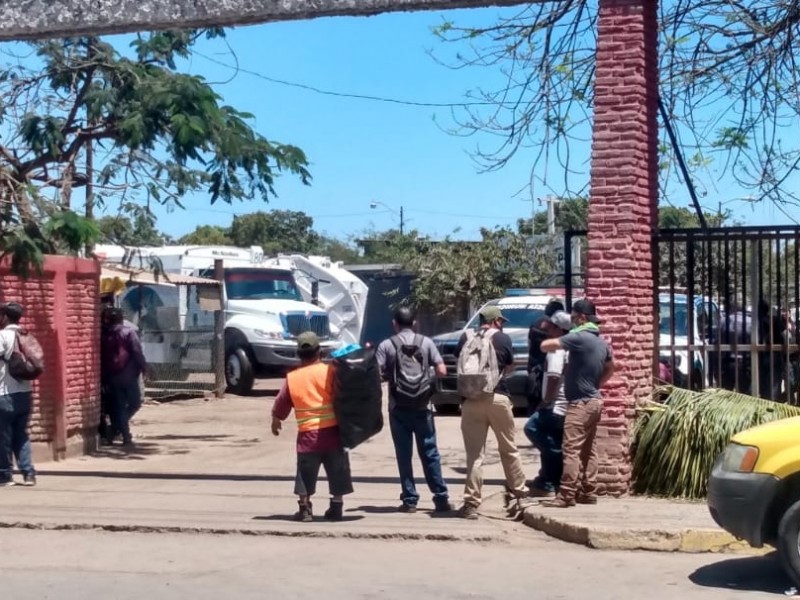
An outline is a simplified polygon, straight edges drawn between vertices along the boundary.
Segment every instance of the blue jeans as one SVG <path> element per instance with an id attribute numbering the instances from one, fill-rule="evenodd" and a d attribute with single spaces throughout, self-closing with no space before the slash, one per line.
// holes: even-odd
<path id="1" fill-rule="evenodd" d="M 122 435 L 123 443 L 129 443 L 132 439 L 129 424 L 130 419 L 134 416 L 141 406 L 142 401 L 141 396 L 141 391 L 138 380 L 136 382 L 128 384 L 112 383 L 109 387 L 109 412 L 112 428 L 118 433 Z"/>
<path id="2" fill-rule="evenodd" d="M 0 395 L 0 482 L 6 482 L 12 480 L 13 468 L 13 459 L 16 458 L 18 469 L 25 475 L 34 475 L 35 471 L 31 459 L 31 446 L 27 430 L 32 408 L 32 392 L 21 392 L 8 395 Z"/>
<path id="3" fill-rule="evenodd" d="M 446 504 L 449 497 L 447 487 L 442 475 L 440 454 L 437 446 L 433 412 L 429 410 L 394 408 L 389 412 L 390 427 L 396 455 L 402 490 L 401 499 L 405 504 L 417 505 L 419 498 L 415 483 L 412 464 L 413 448 L 413 438 L 415 438 L 418 453 L 421 460 L 426 481 L 437 505 Z"/>
<path id="4" fill-rule="evenodd" d="M 563 460 L 562 447 L 565 416 L 554 414 L 552 409 L 540 409 L 531 416 L 524 427 L 524 431 L 526 436 L 540 453 L 540 460 L 541 464 L 539 473 L 532 484 L 537 488 L 550 492 L 557 492 L 563 469 Z"/>

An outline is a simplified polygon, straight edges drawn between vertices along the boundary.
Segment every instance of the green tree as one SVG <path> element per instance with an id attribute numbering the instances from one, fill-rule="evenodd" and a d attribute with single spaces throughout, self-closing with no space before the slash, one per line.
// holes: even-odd
<path id="1" fill-rule="evenodd" d="M 518 233 L 508 228 L 499 228 L 494 230 L 482 230 L 482 240 L 475 242 L 455 241 L 449 238 L 442 241 L 422 240 L 418 242 L 419 248 L 406 263 L 406 267 L 416 275 L 413 285 L 412 300 L 438 314 L 454 311 L 463 313 L 471 306 L 479 305 L 489 299 L 502 295 L 506 289 L 514 287 L 531 287 L 552 271 L 553 256 L 549 246 L 533 244 L 529 237 Z"/>
<path id="2" fill-rule="evenodd" d="M 229 234 L 229 228 L 210 225 L 204 225 L 198 227 L 191 233 L 179 238 L 178 243 L 185 245 L 231 245 L 232 243 Z"/>
<path id="3" fill-rule="evenodd" d="M 319 240 L 319 236 L 313 229 L 313 218 L 301 211 L 281 210 L 266 212 L 258 212 L 235 217 L 229 231 L 229 235 L 234 244 L 241 247 L 247 247 L 253 245 L 261 246 L 268 255 L 280 253 L 308 253 L 314 249 Z"/>
<path id="4" fill-rule="evenodd" d="M 193 44 L 202 37 L 213 38 L 224 35 L 219 28 L 199 31 L 161 32 L 138 35 L 131 44 L 133 56 L 122 55 L 109 42 L 99 38 L 87 37 L 31 43 L 31 49 L 41 63 L 41 68 L 35 71 L 14 63 L 0 73 L 0 125 L 5 133 L 0 148 L 1 250 L 37 260 L 37 252 L 55 250 L 59 244 L 67 250 L 77 250 L 90 240 L 76 239 L 71 222 L 91 238 L 99 233 L 76 217 L 59 217 L 73 207 L 73 189 L 92 183 L 94 192 L 87 204 L 87 212 L 112 200 L 130 202 L 137 199 L 181 207 L 183 198 L 190 193 L 205 192 L 212 203 L 270 197 L 278 172 L 295 173 L 305 184 L 310 181 L 306 157 L 299 148 L 270 141 L 250 127 L 251 116 L 223 103 L 211 85 L 199 76 L 178 72 L 177 61 L 190 57 Z M 97 170 L 85 170 L 87 150 L 97 149 Z M 39 224 L 55 217 L 60 227 L 42 228 Z"/>
<path id="5" fill-rule="evenodd" d="M 97 220 L 96 224 L 100 231 L 101 238 L 103 242 L 128 246 L 158 246 L 167 244 L 171 241 L 170 237 L 162 233 L 156 228 L 154 215 L 146 210 L 139 208 L 130 218 L 123 215 L 103 217 Z"/>
<path id="6" fill-rule="evenodd" d="M 346 264 L 356 264 L 361 262 L 361 256 L 357 248 L 346 242 L 329 236 L 320 235 L 311 253 L 323 256 L 327 256 L 333 261 L 340 261 Z"/>

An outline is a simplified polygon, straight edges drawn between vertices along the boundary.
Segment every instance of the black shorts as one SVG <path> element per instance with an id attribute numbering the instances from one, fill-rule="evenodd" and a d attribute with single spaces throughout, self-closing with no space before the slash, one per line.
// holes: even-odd
<path id="1" fill-rule="evenodd" d="M 323 452 L 306 452 L 297 454 L 297 471 L 295 485 L 295 494 L 301 496 L 312 496 L 316 491 L 316 487 L 320 466 L 324 466 L 325 472 L 328 480 L 330 495 L 335 496 L 342 496 L 353 492 L 348 453 L 343 448 L 338 450 Z"/>

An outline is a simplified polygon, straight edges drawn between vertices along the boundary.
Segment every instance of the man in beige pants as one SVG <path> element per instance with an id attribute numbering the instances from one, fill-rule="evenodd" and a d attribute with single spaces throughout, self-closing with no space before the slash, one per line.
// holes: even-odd
<path id="1" fill-rule="evenodd" d="M 460 518 L 477 519 L 483 481 L 482 467 L 488 430 L 490 426 L 496 437 L 501 460 L 509 492 L 518 498 L 527 497 L 528 491 L 518 449 L 515 442 L 515 425 L 509 391 L 504 376 L 514 370 L 514 354 L 511 339 L 501 330 L 506 320 L 498 306 L 488 306 L 480 312 L 480 333 L 489 334 L 497 359 L 497 365 L 501 375 L 493 393 L 484 393 L 464 400 L 461 409 L 461 428 L 465 446 L 467 465 L 464 503 L 459 512 Z M 456 352 L 457 357 L 468 339 L 465 333 L 460 339 Z"/>

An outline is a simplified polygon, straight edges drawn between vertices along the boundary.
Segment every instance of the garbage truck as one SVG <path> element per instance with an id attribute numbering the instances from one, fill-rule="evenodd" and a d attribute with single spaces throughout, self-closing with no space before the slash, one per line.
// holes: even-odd
<path id="1" fill-rule="evenodd" d="M 327 354 L 345 345 L 360 342 L 367 297 L 367 286 L 357 277 L 326 257 L 295 254 L 267 258 L 260 247 L 242 248 L 223 246 L 173 246 L 130 248 L 100 245 L 94 253 L 107 262 L 165 273 L 164 284 L 132 285 L 122 294 L 121 305 L 140 328 L 145 342 L 148 331 L 158 331 L 168 348 L 152 343 L 144 343 L 146 359 L 165 360 L 176 345 L 174 335 L 164 335 L 164 331 L 177 332 L 214 332 L 214 311 L 205 309 L 199 288 L 168 285 L 169 274 L 188 275 L 209 278 L 214 277 L 214 261 L 223 260 L 223 284 L 221 288 L 221 301 L 225 319 L 225 372 L 228 389 L 237 394 L 250 394 L 257 376 L 274 376 L 297 364 L 296 336 L 305 331 L 313 331 L 320 337 L 323 353 Z M 195 334 L 191 343 L 180 349 L 181 371 L 210 369 L 212 343 Z M 170 314 L 169 323 L 161 323 L 157 316 Z"/>

